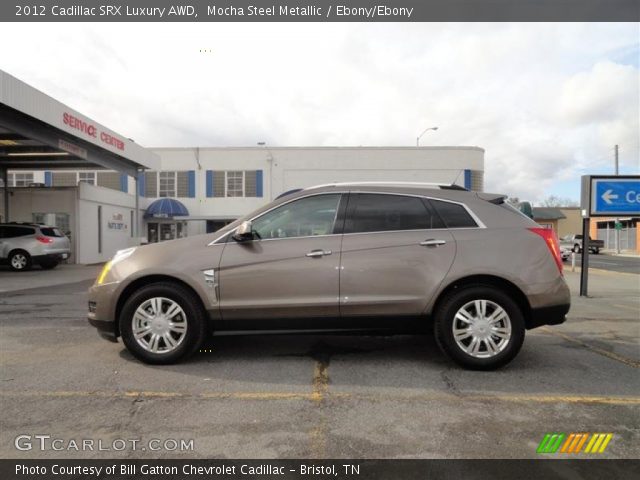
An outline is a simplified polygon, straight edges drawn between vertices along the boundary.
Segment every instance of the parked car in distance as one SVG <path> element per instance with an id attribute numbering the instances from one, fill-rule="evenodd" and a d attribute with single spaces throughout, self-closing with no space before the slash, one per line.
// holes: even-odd
<path id="1" fill-rule="evenodd" d="M 8 264 L 13 271 L 24 271 L 29 269 L 34 263 L 38 264 L 44 269 L 51 269 L 56 267 L 60 261 L 69 257 L 70 253 L 70 240 L 57 228 L 38 224 L 14 222 L 0 224 L 0 263 Z"/>
<path id="2" fill-rule="evenodd" d="M 505 202 L 505 195 L 470 192 L 459 187 L 418 184 L 347 183 L 308 188 L 282 197 L 214 233 L 119 251 L 104 267 L 89 293 L 89 322 L 106 338 L 116 342 L 118 337 L 136 358 L 151 364 L 169 364 L 196 352 L 206 335 L 277 332 L 353 332 L 398 333 L 434 331 L 438 345 L 447 356 L 469 369 L 493 369 L 511 362 L 522 346 L 527 329 L 563 323 L 570 306 L 570 293 L 563 277 L 559 246 L 553 230 L 543 228 Z"/>
<path id="3" fill-rule="evenodd" d="M 560 251 L 561 257 L 563 261 L 568 261 L 571 256 L 572 251 L 573 250 L 569 248 L 561 245 L 560 247 Z"/>
<path id="4" fill-rule="evenodd" d="M 581 253 L 583 248 L 583 236 L 580 234 L 571 234 L 565 236 L 561 238 L 560 243 L 561 247 L 566 247 L 570 249 L 576 253 Z M 589 251 L 595 254 L 599 254 L 600 250 L 604 248 L 604 240 L 595 240 L 589 237 Z"/>

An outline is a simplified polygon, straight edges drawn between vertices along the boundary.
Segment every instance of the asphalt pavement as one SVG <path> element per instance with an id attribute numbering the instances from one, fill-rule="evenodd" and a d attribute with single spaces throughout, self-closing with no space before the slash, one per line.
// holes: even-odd
<path id="1" fill-rule="evenodd" d="M 632 256 L 624 256 L 610 255 L 601 253 L 596 255 L 591 253 L 589 256 L 589 267 L 592 268 L 625 273 L 640 274 L 640 257 Z M 576 254 L 576 265 L 578 268 L 581 264 L 581 254 Z M 571 259 L 564 265 L 571 264 Z"/>
<path id="2" fill-rule="evenodd" d="M 69 277 L 73 282 L 0 292 L 0 458 L 305 458 L 539 458 L 536 449 L 546 432 L 609 432 L 614 435 L 602 458 L 637 458 L 640 454 L 640 368 L 638 316 L 640 297 L 628 274 L 593 273 L 590 283 L 592 298 L 575 298 L 568 323 L 529 331 L 521 354 L 507 367 L 494 372 L 473 372 L 460 369 L 442 356 L 431 336 L 391 336 L 387 337 L 306 335 L 225 337 L 214 338 L 189 361 L 173 366 L 149 366 L 138 362 L 119 344 L 104 342 L 86 322 L 86 291 L 92 280 L 79 280 L 81 269 Z M 15 437 L 40 433 L 64 440 L 91 439 L 111 446 L 116 439 L 140 439 L 142 449 L 92 451 L 16 450 Z M 193 450 L 182 452 L 144 449 L 148 439 L 193 440 Z M 0 289 L 19 280 L 12 272 L 0 271 Z M 567 272 L 567 279 L 574 293 L 577 288 L 578 274 Z M 86 270 L 85 277 L 92 278 L 96 272 Z"/>

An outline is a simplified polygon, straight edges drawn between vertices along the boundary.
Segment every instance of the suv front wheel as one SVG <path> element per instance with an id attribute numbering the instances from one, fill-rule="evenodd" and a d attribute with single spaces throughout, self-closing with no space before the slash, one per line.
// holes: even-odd
<path id="1" fill-rule="evenodd" d="M 506 294 L 495 287 L 483 285 L 477 285 L 454 290 L 444 299 L 435 315 L 435 336 L 438 344 L 445 354 L 463 367 L 475 370 L 491 370 L 506 365 L 517 355 L 523 343 L 525 335 L 525 325 L 522 313 L 518 305 Z"/>
<path id="2" fill-rule="evenodd" d="M 133 293 L 124 304 L 119 321 L 121 336 L 126 347 L 136 358 L 150 364 L 170 364 L 190 355 L 196 351 L 201 344 L 205 335 L 206 327 L 205 314 L 199 300 L 193 292 L 180 285 L 172 283 L 155 283 L 141 288 Z"/>

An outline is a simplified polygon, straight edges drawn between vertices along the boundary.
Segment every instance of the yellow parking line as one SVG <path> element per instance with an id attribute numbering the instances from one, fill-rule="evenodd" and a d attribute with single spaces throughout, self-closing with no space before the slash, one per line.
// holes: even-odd
<path id="1" fill-rule="evenodd" d="M 206 392 L 190 394 L 178 392 L 144 391 L 111 392 L 99 391 L 0 391 L 0 397 L 25 398 L 43 397 L 50 398 L 89 397 L 112 398 L 148 398 L 169 399 L 173 398 L 196 399 L 226 399 L 263 401 L 280 400 L 308 400 L 317 402 L 319 397 L 340 400 L 357 399 L 375 401 L 387 400 L 406 401 L 412 401 L 485 402 L 500 401 L 504 402 L 535 403 L 607 404 L 618 405 L 640 405 L 640 397 L 571 395 L 483 394 L 469 394 L 455 395 L 438 392 L 429 392 L 404 395 L 400 394 L 354 393 L 331 393 L 326 390 L 308 393 L 284 392 Z"/>
<path id="2" fill-rule="evenodd" d="M 544 332 L 564 339 L 568 341 L 579 345 L 594 352 L 634 368 L 640 368 L 640 361 L 622 356 L 591 345 L 576 338 L 546 327 L 541 327 L 540 330 Z"/>
<path id="3" fill-rule="evenodd" d="M 313 391 L 312 396 L 313 400 L 317 402 L 321 402 L 324 398 L 328 390 L 328 377 L 327 366 L 321 362 L 317 362 L 315 367 L 313 381 Z"/>

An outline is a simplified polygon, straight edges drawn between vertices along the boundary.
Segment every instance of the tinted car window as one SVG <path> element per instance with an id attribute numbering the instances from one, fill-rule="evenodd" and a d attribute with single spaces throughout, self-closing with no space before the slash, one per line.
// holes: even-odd
<path id="1" fill-rule="evenodd" d="M 435 200 L 429 200 L 430 204 L 432 205 L 443 220 L 448 228 L 460 228 L 477 227 L 476 223 L 463 206 L 458 204 Z"/>
<path id="2" fill-rule="evenodd" d="M 23 227 L 5 226 L 5 234 L 4 238 L 14 238 L 22 236 L 31 235 L 36 231 L 32 228 L 27 227 Z"/>
<path id="3" fill-rule="evenodd" d="M 64 235 L 56 228 L 42 228 L 41 226 L 40 230 L 43 235 L 50 237 L 61 237 Z"/>
<path id="4" fill-rule="evenodd" d="M 416 230 L 436 228 L 442 228 L 441 222 L 422 201 L 419 197 L 395 195 L 365 194 L 359 194 L 352 197 L 356 203 L 355 209 L 349 209 L 345 226 L 345 233 L 373 232 L 407 230 Z"/>
<path id="5" fill-rule="evenodd" d="M 341 194 L 327 194 L 308 197 L 293 201 L 276 208 L 253 221 L 253 230 L 259 234 L 262 239 L 287 238 L 332 234 Z"/>

